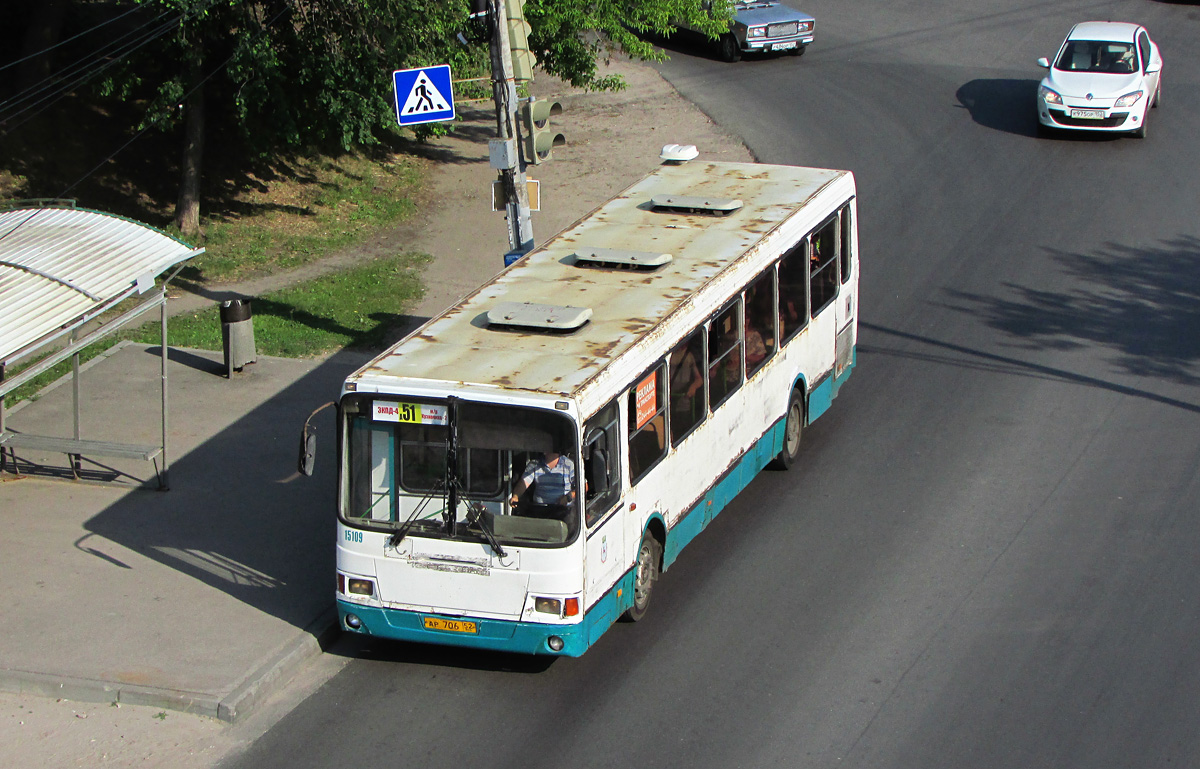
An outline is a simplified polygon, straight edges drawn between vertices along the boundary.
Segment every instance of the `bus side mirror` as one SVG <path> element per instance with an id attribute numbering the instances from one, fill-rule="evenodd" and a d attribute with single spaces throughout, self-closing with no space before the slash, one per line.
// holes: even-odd
<path id="1" fill-rule="evenodd" d="M 316 449 L 316 428 L 311 425 L 312 419 L 320 412 L 328 407 L 336 405 L 335 402 L 329 402 L 315 409 L 305 422 L 301 433 L 298 463 L 298 472 L 303 475 L 311 477 L 314 469 Z"/>
<path id="2" fill-rule="evenodd" d="M 298 472 L 305 476 L 312 477 L 314 470 L 316 447 L 316 430 L 306 423 L 301 435 L 298 465 Z"/>

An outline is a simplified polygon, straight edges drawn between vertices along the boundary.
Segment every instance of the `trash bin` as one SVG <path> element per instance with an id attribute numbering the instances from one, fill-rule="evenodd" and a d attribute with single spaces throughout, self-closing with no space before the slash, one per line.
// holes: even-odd
<path id="1" fill-rule="evenodd" d="M 234 371 L 242 371 L 245 365 L 256 362 L 256 354 L 250 299 L 234 299 L 220 303 L 224 360 L 227 376 L 231 379 Z"/>

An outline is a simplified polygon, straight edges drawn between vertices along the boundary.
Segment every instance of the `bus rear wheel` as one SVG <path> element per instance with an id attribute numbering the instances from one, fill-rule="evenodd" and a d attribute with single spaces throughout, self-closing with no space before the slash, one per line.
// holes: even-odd
<path id="1" fill-rule="evenodd" d="M 661 553 L 661 546 L 657 539 L 647 530 L 641 541 L 635 566 L 633 605 L 625 613 L 621 619 L 630 622 L 636 622 L 644 618 L 648 610 L 653 586 L 658 578 Z"/>
<path id="2" fill-rule="evenodd" d="M 782 450 L 771 463 L 770 468 L 778 470 L 787 470 L 794 464 L 798 457 L 801 445 L 804 417 L 804 408 L 803 397 L 799 391 L 793 390 L 791 394 L 785 419 L 785 432 Z"/>

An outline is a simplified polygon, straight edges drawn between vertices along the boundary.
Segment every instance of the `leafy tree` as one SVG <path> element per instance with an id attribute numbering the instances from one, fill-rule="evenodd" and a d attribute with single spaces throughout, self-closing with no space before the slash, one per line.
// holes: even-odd
<path id="1" fill-rule="evenodd" d="M 459 78 L 487 72 L 487 53 L 482 46 L 469 48 L 458 45 L 455 34 L 467 24 L 470 0 L 131 0 L 153 11 L 171 32 L 144 47 L 104 81 L 103 94 L 121 99 L 139 97 L 148 100 L 146 124 L 165 130 L 181 130 L 184 141 L 175 223 L 186 236 L 198 233 L 202 174 L 206 145 L 249 158 L 267 158 L 282 150 L 315 147 L 346 150 L 375 142 L 380 132 L 394 126 L 391 70 L 447 62 Z M 641 35 L 669 33 L 676 19 L 715 36 L 728 29 L 729 6 L 719 0 L 710 12 L 708 0 L 526 0 L 525 15 L 531 26 L 530 42 L 543 69 L 579 87 L 609 90 L 623 85 L 619 78 L 598 76 L 597 60 L 618 50 L 640 59 L 661 59 L 664 55 Z M 72 0 L 78 8 L 91 0 Z M 442 130 L 425 128 L 418 136 Z"/>
<path id="2" fill-rule="evenodd" d="M 214 134 L 234 140 L 221 142 L 224 151 L 236 150 L 251 158 L 265 158 L 278 151 L 309 146 L 345 150 L 377 141 L 377 132 L 394 123 L 390 74 L 393 69 L 449 61 L 458 72 L 483 71 L 482 56 L 454 43 L 454 33 L 468 13 L 464 2 L 434 3 L 405 0 L 137 0 L 178 15 L 177 29 L 105 81 L 105 95 L 127 98 L 138 94 L 151 96 L 146 122 L 168 131 L 183 127 L 184 144 L 176 224 L 185 235 L 195 235 L 199 227 L 200 180 L 205 148 Z"/>
<path id="3" fill-rule="evenodd" d="M 617 76 L 597 77 L 597 61 L 618 50 L 634 58 L 645 60 L 661 60 L 667 58 L 663 52 L 645 39 L 646 34 L 663 36 L 671 34 L 675 22 L 682 22 L 714 38 L 729 30 L 731 8 L 729 3 L 709 0 L 525 0 L 525 16 L 531 27 L 530 46 L 537 56 L 542 68 L 576 86 L 596 90 L 620 88 L 624 85 Z"/>

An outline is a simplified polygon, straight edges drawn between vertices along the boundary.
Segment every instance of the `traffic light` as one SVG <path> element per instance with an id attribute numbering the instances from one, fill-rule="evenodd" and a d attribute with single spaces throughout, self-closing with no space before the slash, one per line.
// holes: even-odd
<path id="1" fill-rule="evenodd" d="M 504 0 L 510 53 L 514 80 L 519 81 L 533 81 L 533 70 L 536 60 L 529 47 L 528 38 L 530 27 L 524 16 L 524 0 Z"/>
<path id="2" fill-rule="evenodd" d="M 553 147 L 564 146 L 566 142 L 565 136 L 550 126 L 550 117 L 561 114 L 562 108 L 559 102 L 532 98 L 519 104 L 523 133 L 523 144 L 527 162 L 537 164 L 549 158 Z"/>

